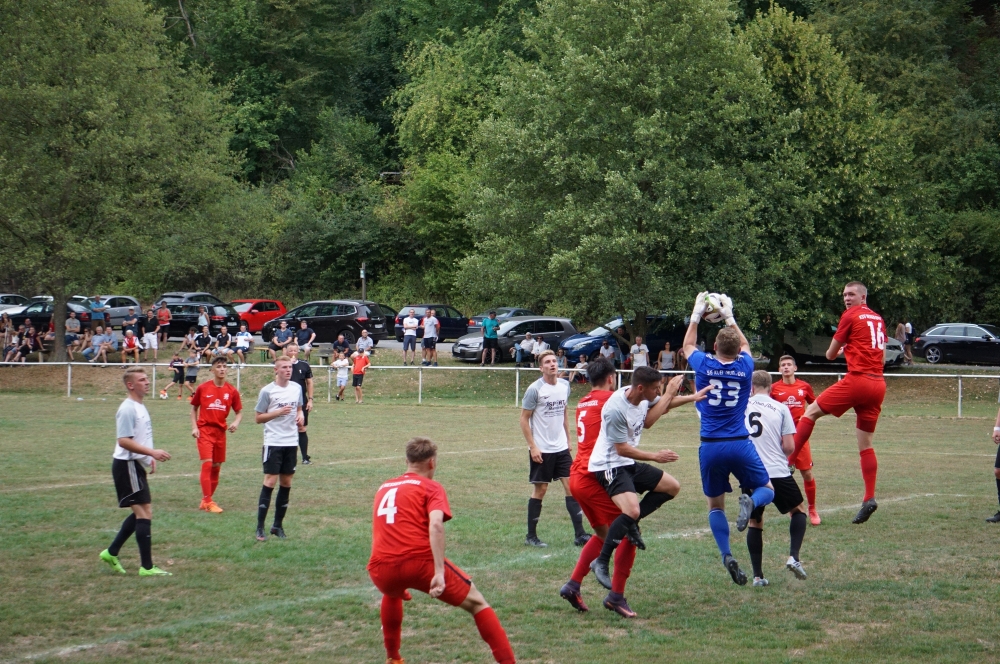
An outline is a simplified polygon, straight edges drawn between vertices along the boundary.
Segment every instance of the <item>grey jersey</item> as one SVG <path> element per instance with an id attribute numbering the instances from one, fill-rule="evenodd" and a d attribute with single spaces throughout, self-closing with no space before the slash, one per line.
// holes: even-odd
<path id="1" fill-rule="evenodd" d="M 787 458 L 782 449 L 782 436 L 790 434 L 794 434 L 796 430 L 792 416 L 787 406 L 766 395 L 754 394 L 749 398 L 746 413 L 746 424 L 750 437 L 764 466 L 767 470 L 770 478 L 781 478 L 790 476 Z"/>
<path id="2" fill-rule="evenodd" d="M 117 438 L 130 438 L 139 444 L 150 448 L 154 447 L 151 419 L 147 410 L 143 404 L 128 398 L 123 401 L 116 414 L 116 443 L 113 458 L 121 460 L 138 460 L 145 468 L 151 465 L 152 457 L 132 452 L 120 446 L 117 442 Z"/>
<path id="3" fill-rule="evenodd" d="M 630 387 L 626 386 L 616 391 L 606 402 L 602 411 L 601 428 L 590 459 L 588 470 L 592 472 L 605 470 L 635 464 L 633 459 L 620 456 L 615 448 L 616 444 L 626 443 L 633 447 L 638 447 L 649 407 L 659 401 L 659 396 L 651 402 L 643 400 L 639 405 L 632 405 L 626 397 Z"/>
<path id="4" fill-rule="evenodd" d="M 271 412 L 290 405 L 293 409 L 286 415 L 277 417 L 264 423 L 264 445 L 293 447 L 298 445 L 297 411 L 303 404 L 303 395 L 301 386 L 297 383 L 290 381 L 284 388 L 273 382 L 261 389 L 255 411 L 261 413 Z"/>
<path id="5" fill-rule="evenodd" d="M 560 452 L 569 448 L 565 424 L 565 415 L 570 393 L 570 385 L 566 379 L 557 379 L 556 385 L 551 385 L 540 377 L 527 390 L 522 401 L 522 409 L 532 411 L 531 422 L 532 437 L 540 451 L 544 453 Z"/>

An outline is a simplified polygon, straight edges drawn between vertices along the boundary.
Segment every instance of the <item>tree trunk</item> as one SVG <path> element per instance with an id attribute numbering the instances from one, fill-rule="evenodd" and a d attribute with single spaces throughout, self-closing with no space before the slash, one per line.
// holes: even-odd
<path id="1" fill-rule="evenodd" d="M 65 341 L 65 322 L 67 315 L 67 297 L 65 280 L 60 279 L 52 286 L 53 302 L 53 306 L 52 321 L 54 328 L 55 335 L 53 343 L 53 351 L 52 355 L 53 361 L 59 362 L 63 362 L 67 360 Z"/>

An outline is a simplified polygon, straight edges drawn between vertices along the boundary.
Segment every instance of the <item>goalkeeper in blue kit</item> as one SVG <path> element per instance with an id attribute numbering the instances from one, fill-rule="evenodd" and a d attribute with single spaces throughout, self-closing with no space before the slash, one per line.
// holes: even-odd
<path id="1" fill-rule="evenodd" d="M 770 478 L 751 441 L 745 423 L 745 413 L 752 390 L 751 386 L 754 363 L 749 351 L 749 343 L 737 325 L 733 316 L 731 299 L 725 295 L 719 296 L 720 310 L 727 326 L 717 334 L 713 355 L 697 349 L 698 324 L 705 312 L 708 293 L 699 293 L 683 343 L 684 354 L 695 373 L 696 390 L 712 387 L 706 399 L 695 404 L 701 416 L 699 458 L 703 489 L 708 501 L 708 521 L 727 570 L 736 584 L 745 585 L 749 579 L 731 554 L 729 523 L 725 513 L 725 494 L 732 491 L 728 476 L 734 475 L 751 494 L 739 496 L 739 513 L 736 523 L 738 532 L 745 530 L 753 510 L 773 502 L 774 493 Z"/>

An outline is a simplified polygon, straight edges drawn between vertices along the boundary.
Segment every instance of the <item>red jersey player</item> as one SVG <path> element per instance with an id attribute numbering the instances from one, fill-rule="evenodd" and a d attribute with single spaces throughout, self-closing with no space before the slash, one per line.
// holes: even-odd
<path id="1" fill-rule="evenodd" d="M 403 601 L 411 599 L 408 589 L 417 589 L 453 606 L 457 606 L 472 614 L 480 634 L 490 647 L 497 662 L 514 663 L 515 658 L 507 637 L 496 615 L 466 573 L 444 557 L 444 522 L 452 517 L 444 488 L 433 479 L 437 463 L 437 447 L 429 439 L 416 437 L 406 444 L 407 473 L 387 481 L 379 487 L 374 499 L 372 552 L 367 569 L 373 582 L 382 594 L 381 619 L 388 664 L 403 663 L 400 650 Z"/>
<path id="2" fill-rule="evenodd" d="M 797 367 L 794 357 L 786 355 L 779 358 L 779 371 L 782 377 L 782 381 L 772 385 L 770 394 L 771 398 L 787 406 L 796 425 L 804 413 L 807 405 L 815 402 L 815 395 L 810 384 L 795 377 Z M 815 526 L 821 524 L 821 519 L 816 508 L 816 483 L 812 472 L 813 464 L 810 445 L 807 439 L 800 451 L 789 456 L 789 464 L 801 472 L 808 504 L 809 521 Z"/>
<path id="3" fill-rule="evenodd" d="M 212 499 L 218 484 L 221 465 L 226 459 L 226 431 L 235 432 L 241 421 L 242 404 L 238 390 L 226 381 L 227 361 L 225 357 L 215 357 L 211 367 L 212 379 L 198 386 L 190 400 L 191 406 L 192 435 L 197 442 L 201 465 L 200 480 L 203 496 L 199 509 L 213 513 L 224 512 Z M 227 419 L 230 409 L 237 414 L 232 423 L 227 425 Z"/>
<path id="4" fill-rule="evenodd" d="M 863 504 L 852 522 L 858 524 L 865 523 L 877 509 L 875 494 L 877 471 L 877 461 L 872 442 L 886 388 L 883 375 L 886 329 L 882 317 L 867 307 L 867 290 L 863 283 L 853 281 L 844 286 L 843 297 L 846 310 L 841 317 L 837 330 L 826 354 L 827 359 L 834 360 L 842 351 L 846 358 L 848 370 L 846 377 L 825 390 L 814 403 L 810 404 L 798 423 L 795 438 L 795 453 L 799 452 L 811 435 L 816 419 L 827 414 L 839 417 L 852 407 L 856 414 L 856 432 L 865 492 Z"/>

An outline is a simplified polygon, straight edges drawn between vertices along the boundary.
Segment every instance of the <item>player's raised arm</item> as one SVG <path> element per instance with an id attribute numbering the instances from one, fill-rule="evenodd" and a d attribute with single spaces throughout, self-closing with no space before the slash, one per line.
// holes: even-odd
<path id="1" fill-rule="evenodd" d="M 434 574 L 431 581 L 428 594 L 435 598 L 440 597 L 446 588 L 445 579 L 444 557 L 445 545 L 445 536 L 443 512 L 439 510 L 432 510 L 429 514 L 429 526 L 428 531 L 434 566 Z"/>
<path id="2" fill-rule="evenodd" d="M 720 312 L 724 318 L 726 326 L 736 329 L 740 337 L 740 353 L 750 353 L 750 346 L 749 342 L 736 322 L 733 312 L 733 304 L 731 298 L 723 293 L 720 297 Z"/>
<path id="3" fill-rule="evenodd" d="M 693 352 L 697 351 L 697 334 L 698 326 L 705 311 L 706 307 L 706 298 L 709 292 L 705 291 L 698 294 L 691 315 L 689 325 L 684 338 L 683 345 L 684 356 L 689 358 Z"/>

